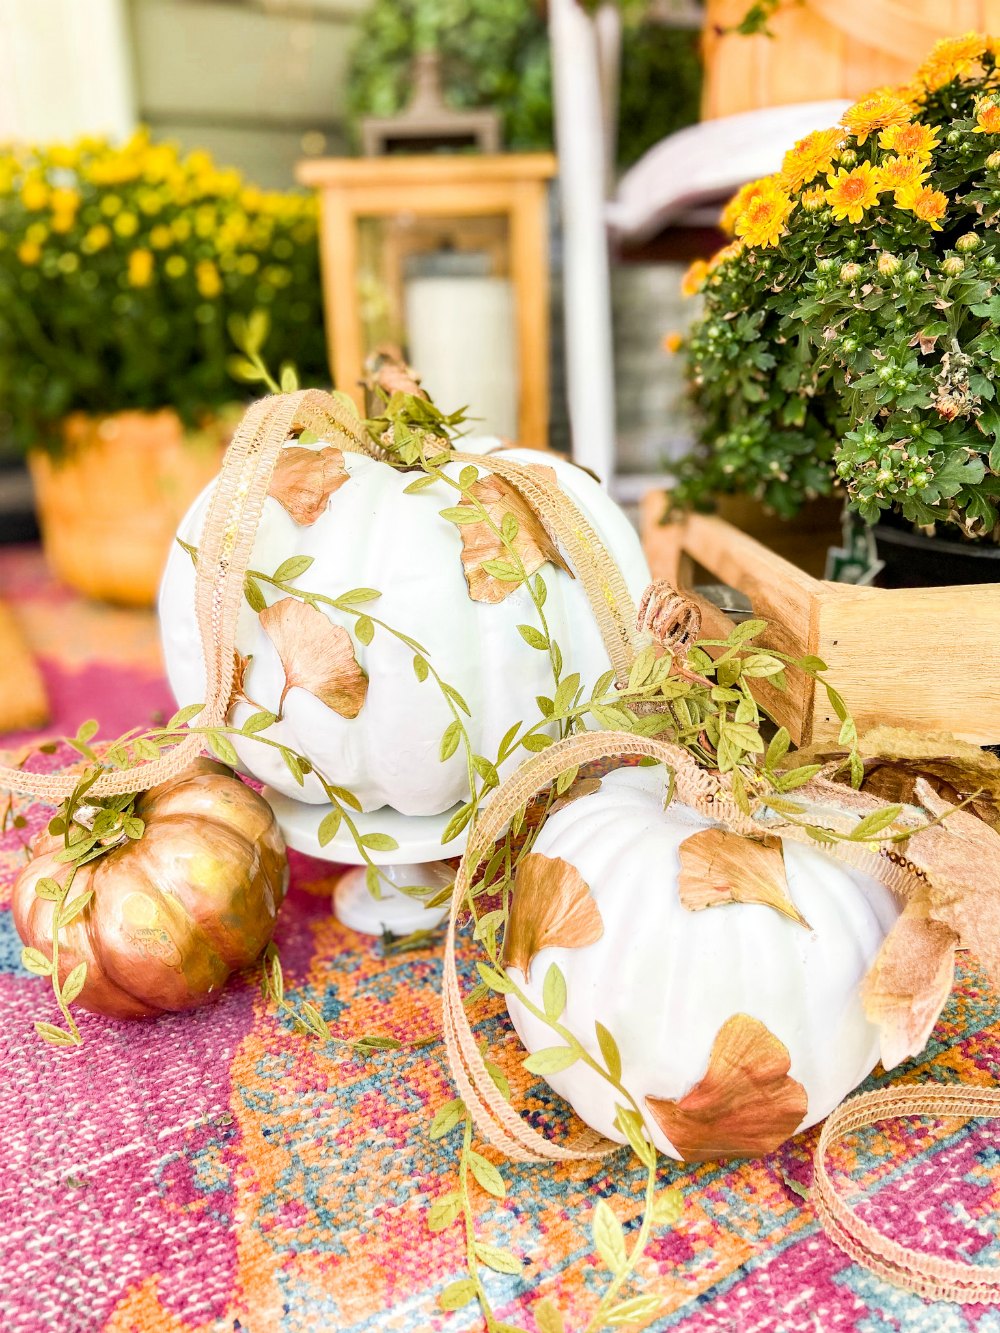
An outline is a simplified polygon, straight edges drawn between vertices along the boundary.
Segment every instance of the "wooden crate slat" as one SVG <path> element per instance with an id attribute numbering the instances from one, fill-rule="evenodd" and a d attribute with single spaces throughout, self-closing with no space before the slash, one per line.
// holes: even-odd
<path id="1" fill-rule="evenodd" d="M 815 579 L 718 517 L 690 514 L 666 524 L 660 522 L 667 501 L 663 492 L 651 491 L 641 502 L 642 541 L 654 578 L 663 578 L 689 591 L 695 562 L 748 597 L 756 614 L 771 623 L 761 642 L 796 656 L 814 654 L 828 663 L 830 680 L 843 694 L 862 731 L 881 724 L 948 731 L 979 744 L 1000 744 L 1000 583 L 907 589 L 858 588 Z M 790 673 L 788 693 L 777 692 L 764 684 L 757 696 L 801 745 L 835 740 L 840 725 L 823 691 L 797 672 Z"/>

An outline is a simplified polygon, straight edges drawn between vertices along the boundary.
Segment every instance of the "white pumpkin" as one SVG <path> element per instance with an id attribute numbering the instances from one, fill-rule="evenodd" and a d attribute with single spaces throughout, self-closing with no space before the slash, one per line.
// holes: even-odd
<path id="1" fill-rule="evenodd" d="M 552 695 L 549 655 L 527 645 L 517 625 L 538 623 L 529 592 L 519 587 L 496 603 L 471 600 L 462 563 L 463 531 L 439 512 L 459 502 L 458 492 L 439 481 L 412 495 L 403 492 L 421 474 L 400 472 L 367 456 L 347 452 L 342 458 L 348 477 L 305 524 L 270 495 L 265 501 L 249 567 L 270 574 L 291 556 L 309 556 L 314 561 L 297 586 L 333 597 L 355 588 L 375 588 L 382 595 L 363 609 L 421 643 L 435 669 L 465 698 L 472 716 L 465 719 L 476 752 L 492 758 L 512 723 L 537 719 L 536 695 Z M 342 716 L 305 688 L 286 689 L 286 674 L 273 641 L 250 606 L 243 603 L 235 648 L 248 662 L 242 685 L 249 702 L 236 702 L 229 717 L 238 725 L 260 707 L 282 716 L 264 733 L 308 757 L 332 781 L 353 791 L 367 811 L 389 806 L 406 815 L 436 815 L 469 798 L 466 765 L 461 749 L 443 763 L 438 750 L 452 714 L 433 680 L 417 681 L 412 650 L 379 628 L 370 644 L 358 642 L 354 618 L 325 606 L 321 613 L 350 633 L 355 655 L 368 678 L 366 697 L 356 716 Z M 175 544 L 164 574 L 159 603 L 163 649 L 169 681 L 179 706 L 202 701 L 205 691 L 205 673 L 195 615 L 194 570 L 189 556 Z M 553 468 L 559 483 L 600 535 L 637 599 L 650 579 L 635 530 L 601 486 L 583 471 L 557 456 L 513 449 L 500 456 Z M 549 562 L 540 569 L 548 589 L 544 615 L 568 665 L 590 686 L 610 665 L 581 583 Z M 275 750 L 244 739 L 235 746 L 248 772 L 293 798 L 320 803 L 326 798 L 313 775 L 300 788 Z M 178 538 L 195 546 L 200 540 L 212 487 L 199 497 L 181 523 Z M 270 606 L 285 595 L 264 585 L 262 591 Z M 321 440 L 306 447 L 318 452 L 328 445 Z M 457 462 L 446 469 L 457 478 Z M 488 475 L 488 456 L 479 471 Z"/>
<path id="2" fill-rule="evenodd" d="M 556 962 L 566 981 L 567 1003 L 561 1021 L 602 1064 L 595 1022 L 611 1032 L 621 1053 L 622 1082 L 640 1106 L 658 1149 L 672 1157 L 693 1161 L 770 1151 L 791 1134 L 819 1122 L 872 1071 L 879 1057 L 879 1033 L 863 1012 L 858 988 L 901 908 L 886 887 L 814 848 L 790 841 L 772 849 L 787 878 L 787 895 L 807 925 L 759 901 L 729 901 L 692 911 L 680 899 L 681 845 L 702 830 L 719 827 L 675 801 L 665 809 L 663 768 L 616 769 L 594 790 L 549 816 L 532 849 L 542 881 L 537 889 L 518 880 L 506 944 L 506 967 L 540 1008 L 546 971 Z M 545 1077 L 587 1123 L 611 1140 L 626 1141 L 614 1117 L 621 1095 L 580 1060 Z M 530 1053 L 561 1041 L 512 994 L 506 999 L 513 1024 Z M 565 890 L 577 873 L 588 890 Z M 567 948 L 554 942 L 575 937 L 589 942 Z M 553 895 L 561 904 L 543 921 Z"/>

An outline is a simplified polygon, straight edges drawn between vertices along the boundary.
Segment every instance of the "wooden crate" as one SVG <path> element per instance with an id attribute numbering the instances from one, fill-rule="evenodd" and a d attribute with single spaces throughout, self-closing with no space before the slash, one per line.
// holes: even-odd
<path id="1" fill-rule="evenodd" d="M 708 0 L 704 28 L 705 79 L 702 110 L 705 120 L 770 106 L 839 98 L 858 98 L 878 86 L 908 82 L 937 40 L 974 31 L 996 32 L 1000 27 L 1000 0 L 808 0 L 780 6 L 768 24 L 773 35 L 745 37 L 731 31 L 747 12 L 750 0 Z"/>
<path id="2" fill-rule="evenodd" d="M 811 576 L 719 517 L 691 514 L 664 524 L 665 493 L 653 490 L 641 504 L 642 541 L 654 578 L 663 578 L 688 592 L 697 582 L 720 581 L 747 595 L 756 615 L 770 623 L 760 642 L 795 656 L 816 655 L 828 664 L 830 681 L 842 692 L 862 731 L 881 724 L 950 732 L 979 744 L 1000 744 L 1000 583 L 911 589 L 879 589 L 831 583 Z M 759 698 L 800 745 L 835 740 L 840 725 L 823 691 L 797 671 L 789 673 L 787 693 L 764 687 Z M 720 625 L 717 611 L 709 623 Z M 712 577 L 697 574 L 698 566 Z"/>

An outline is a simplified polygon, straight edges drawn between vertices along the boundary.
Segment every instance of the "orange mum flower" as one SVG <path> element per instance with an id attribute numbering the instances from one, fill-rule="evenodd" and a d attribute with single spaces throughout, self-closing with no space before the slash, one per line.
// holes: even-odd
<path id="1" fill-rule="evenodd" d="M 860 222 L 866 209 L 877 203 L 882 184 L 879 173 L 870 163 L 865 162 L 849 171 L 842 168 L 836 173 L 827 175 L 828 189 L 825 197 L 833 210 L 834 218 L 838 221 L 848 220 L 854 223 Z"/>
<path id="2" fill-rule="evenodd" d="M 933 149 L 939 145 L 940 141 L 936 131 L 933 127 L 918 123 L 911 123 L 903 125 L 892 125 L 880 131 L 879 143 L 882 148 L 893 151 L 897 154 L 920 158 L 930 158 Z"/>
<path id="3" fill-rule="evenodd" d="M 735 240 L 722 247 L 712 255 L 708 262 L 708 273 L 714 272 L 722 264 L 738 257 L 743 253 L 744 246 L 742 241 Z"/>
<path id="4" fill-rule="evenodd" d="M 1000 134 L 1000 105 L 993 97 L 979 102 L 976 107 L 976 115 L 977 123 L 973 133 Z"/>
<path id="5" fill-rule="evenodd" d="M 895 192 L 924 184 L 928 164 L 916 156 L 891 156 L 884 161 L 878 171 L 881 191 L 890 190 Z"/>
<path id="6" fill-rule="evenodd" d="M 912 112 L 909 105 L 900 98 L 891 94 L 880 92 L 866 96 L 844 113 L 841 123 L 856 136 L 858 144 L 862 145 L 871 133 L 892 125 L 901 125 L 910 121 Z"/>
<path id="7" fill-rule="evenodd" d="M 923 185 L 900 190 L 895 197 L 896 206 L 912 212 L 920 219 L 930 224 L 933 230 L 941 231 L 940 219 L 945 215 L 948 202 L 946 194 Z"/>
<path id="8" fill-rule="evenodd" d="M 737 220 L 735 226 L 736 233 L 750 246 L 776 247 L 785 228 L 785 223 L 795 204 L 781 185 L 771 180 L 761 183 L 759 191 L 755 194 Z"/>
<path id="9" fill-rule="evenodd" d="M 662 344 L 665 351 L 671 354 L 678 352 L 683 343 L 683 337 L 679 332 L 671 331 L 663 336 Z"/>
<path id="10" fill-rule="evenodd" d="M 765 178 L 747 183 L 741 187 L 726 205 L 720 217 L 720 227 L 729 237 L 734 235 L 737 220 L 752 200 L 770 178 Z"/>
<path id="11" fill-rule="evenodd" d="M 693 296 L 701 290 L 709 270 L 706 261 L 701 259 L 696 259 L 685 272 L 681 282 L 681 291 L 684 296 Z"/>
<path id="12" fill-rule="evenodd" d="M 815 131 L 800 140 L 784 156 L 781 173 L 783 179 L 791 190 L 797 190 L 820 174 L 831 168 L 835 154 L 844 142 L 845 135 L 839 128 Z"/>
<path id="13" fill-rule="evenodd" d="M 917 76 L 929 90 L 933 91 L 952 81 L 968 70 L 991 47 L 986 35 L 971 32 L 961 37 L 942 40 L 937 43 L 924 63 L 917 72 Z"/>

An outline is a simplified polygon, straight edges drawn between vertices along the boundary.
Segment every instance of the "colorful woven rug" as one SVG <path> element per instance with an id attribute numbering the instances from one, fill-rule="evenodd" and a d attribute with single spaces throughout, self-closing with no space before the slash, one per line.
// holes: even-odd
<path id="1" fill-rule="evenodd" d="M 453 1096 L 439 1043 L 410 1054 L 391 1052 L 364 1059 L 302 1039 L 267 1011 L 252 977 L 232 985 L 213 1009 L 132 1025 L 83 1016 L 84 1048 L 68 1053 L 41 1044 L 31 1020 L 55 1017 L 47 984 L 19 968 L 19 943 L 5 909 L 0 927 L 0 1331 L 10 1333 L 348 1333 L 361 1330 L 458 1333 L 484 1327 L 475 1306 L 445 1315 L 436 1304 L 443 1287 L 464 1274 L 462 1229 L 429 1232 L 426 1205 L 455 1184 L 456 1136 L 432 1143 L 426 1131 L 434 1108 Z M 810 1183 L 814 1131 L 753 1165 L 662 1167 L 662 1184 L 680 1186 L 686 1202 L 680 1222 L 655 1240 L 641 1266 L 643 1288 L 662 1295 L 665 1310 L 646 1326 L 655 1330 L 805 1333 L 1000 1333 L 1000 1310 L 928 1304 L 869 1275 L 827 1241 L 802 1193 Z M 965 1259 L 1000 1263 L 1000 1155 L 996 1125 L 916 1122 L 861 1132 L 837 1158 L 848 1194 L 867 1196 L 861 1212 L 900 1240 Z M 111 735 L 172 706 L 160 673 L 153 616 L 85 605 L 49 583 L 33 551 L 0 552 L 0 584 L 40 655 L 60 734 L 93 715 Z M 510 1195 L 504 1204 L 478 1194 L 483 1238 L 512 1248 L 525 1262 L 520 1276 L 486 1275 L 500 1317 L 533 1332 L 532 1304 L 545 1293 L 562 1309 L 569 1333 L 582 1330 L 605 1281 L 588 1236 L 594 1201 L 606 1196 L 628 1228 L 638 1217 L 641 1180 L 624 1154 L 599 1167 L 505 1169 Z M 379 943 L 342 929 L 329 914 L 330 867 L 294 856 L 292 889 L 277 932 L 289 986 L 314 1001 L 342 1036 L 434 1034 L 439 1026 L 439 960 L 435 949 L 384 958 Z M 1000 1005 L 967 962 L 955 994 L 923 1058 L 893 1075 L 907 1081 L 994 1083 L 1000 1056 Z M 537 1125 L 563 1122 L 566 1109 L 540 1084 L 520 1074 L 515 1096 Z M 16 833 L 0 844 L 0 906 L 5 908 L 24 850 Z M 513 1075 L 518 1043 L 497 1011 L 481 1027 Z"/>

